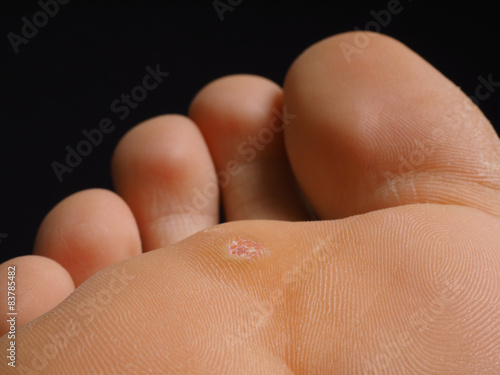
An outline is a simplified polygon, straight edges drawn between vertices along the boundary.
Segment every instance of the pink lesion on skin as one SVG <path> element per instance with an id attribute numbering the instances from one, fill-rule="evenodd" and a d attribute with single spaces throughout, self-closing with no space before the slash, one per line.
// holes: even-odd
<path id="1" fill-rule="evenodd" d="M 231 242 L 228 247 L 229 254 L 249 259 L 257 258 L 264 254 L 265 250 L 262 244 L 251 240 L 245 239 L 239 239 Z"/>

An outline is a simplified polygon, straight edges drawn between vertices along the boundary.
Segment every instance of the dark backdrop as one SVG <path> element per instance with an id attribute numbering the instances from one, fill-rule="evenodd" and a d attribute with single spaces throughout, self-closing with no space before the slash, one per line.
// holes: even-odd
<path id="1" fill-rule="evenodd" d="M 263 75 L 281 84 L 290 63 L 309 45 L 332 34 L 357 28 L 363 29 L 374 18 L 373 11 L 387 10 L 388 2 L 373 2 L 369 7 L 307 2 L 275 2 L 266 4 L 253 1 L 221 1 L 216 4 L 234 4 L 232 11 L 226 10 L 221 21 L 212 1 L 92 1 L 72 0 L 44 18 L 41 5 L 35 1 L 1 3 L 1 31 L 0 182 L 0 261 L 30 252 L 37 228 L 46 213 L 61 199 L 79 190 L 94 187 L 112 188 L 108 167 L 112 151 L 122 135 L 140 121 L 162 113 L 186 113 L 191 98 L 201 87 L 213 79 L 230 73 L 251 73 Z M 486 77 L 491 73 L 496 81 L 500 81 L 500 66 L 497 54 L 500 39 L 496 26 L 498 14 L 492 7 L 482 7 L 476 2 L 449 7 L 412 0 L 401 0 L 402 9 L 381 31 L 401 40 L 428 60 L 470 95 L 474 94 L 480 76 Z M 103 118 L 111 118 L 116 128 L 70 173 L 65 173 L 60 183 L 51 165 L 53 161 L 64 162 L 67 145 L 75 147 L 83 138 L 82 130 L 96 128 Z M 142 82 L 147 65 L 153 68 L 157 65 L 171 74 L 121 121 L 110 107 L 112 102 Z M 499 93 L 495 92 L 488 98 L 479 105 L 495 125 L 500 124 Z M 12 41 L 13 33 L 21 37 L 25 20 L 33 21 L 33 15 L 40 26 L 37 32 L 24 27 L 29 38 Z"/>

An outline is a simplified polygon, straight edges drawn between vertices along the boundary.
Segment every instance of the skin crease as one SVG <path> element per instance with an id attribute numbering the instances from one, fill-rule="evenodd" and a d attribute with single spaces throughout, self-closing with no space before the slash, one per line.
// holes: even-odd
<path id="1" fill-rule="evenodd" d="M 269 374 L 472 374 L 500 374 L 500 260 L 499 177 L 500 145 L 493 129 L 476 107 L 467 112 L 459 133 L 450 117 L 442 117 L 443 109 L 465 98 L 458 89 L 402 44 L 388 37 L 370 34 L 371 43 L 349 64 L 342 54 L 340 42 L 354 42 L 357 32 L 330 37 L 307 50 L 292 65 L 285 82 L 283 103 L 296 118 L 285 128 L 284 137 L 290 165 L 309 202 L 323 221 L 301 222 L 270 220 L 235 221 L 205 229 L 175 244 L 164 238 L 165 246 L 114 264 L 89 278 L 58 306 L 19 328 L 16 336 L 17 366 L 11 373 L 44 374 L 90 373 Z M 398 173 L 398 154 L 408 159 L 421 143 L 431 146 L 423 161 L 391 185 L 384 172 Z M 229 254 L 228 245 L 241 238 L 263 244 L 263 255 L 249 260 Z M 213 96 L 201 96 L 215 86 L 207 86 L 195 99 L 189 112 L 201 117 Z M 115 154 L 114 167 L 125 182 L 116 188 L 125 192 L 130 180 Z M 235 76 L 231 86 L 225 77 L 226 91 L 249 81 L 249 76 Z M 213 158 L 214 148 L 209 126 L 201 130 Z M 299 208 L 290 217 L 303 209 L 293 190 L 287 198 Z M 144 161 L 160 149 L 144 150 Z M 8 347 L 7 335 L 0 337 L 1 348 Z M 138 154 L 130 137 L 130 156 Z M 191 142 L 198 142 L 200 135 L 193 130 Z M 389 79 L 395 74 L 404 90 Z M 431 123 L 445 133 L 432 133 Z M 235 207 L 256 196 L 235 201 Z M 271 93 L 270 86 L 262 83 L 262 90 Z M 145 223 L 135 214 L 139 229 Z M 144 127 L 134 133 L 146 137 Z M 119 153 L 128 161 L 124 145 Z M 223 170 L 222 156 L 215 169 Z M 158 192 L 157 184 L 144 187 Z M 235 148 L 242 138 L 234 138 Z M 7 263 L 0 266 L 1 275 Z"/>

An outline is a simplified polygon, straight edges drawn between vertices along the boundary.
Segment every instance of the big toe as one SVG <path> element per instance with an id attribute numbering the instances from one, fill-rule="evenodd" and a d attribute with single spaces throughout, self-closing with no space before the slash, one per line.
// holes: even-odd
<path id="1" fill-rule="evenodd" d="M 396 40 L 379 34 L 351 32 L 328 38 L 310 47 L 294 62 L 287 75 L 284 87 L 284 105 L 296 116 L 285 130 L 286 146 L 294 173 L 315 210 L 323 218 L 338 218 L 385 208 L 414 203 L 429 203 L 452 204 L 475 207 L 495 215 L 500 215 L 500 142 L 492 126 L 473 102 L 481 98 L 469 98 L 454 84 L 418 55 Z M 480 92 L 484 94 L 489 88 L 485 86 Z"/>

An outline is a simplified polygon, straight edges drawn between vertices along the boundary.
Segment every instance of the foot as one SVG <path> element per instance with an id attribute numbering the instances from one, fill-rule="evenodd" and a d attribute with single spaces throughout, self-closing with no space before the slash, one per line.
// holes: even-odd
<path id="1" fill-rule="evenodd" d="M 214 81 L 200 91 L 193 100 L 188 117 L 168 115 L 151 119 L 131 130 L 118 145 L 111 168 L 117 193 L 94 188 L 66 198 L 47 215 L 38 232 L 34 256 L 16 258 L 0 266 L 0 278 L 7 280 L 8 267 L 16 265 L 17 299 L 16 366 L 12 373 L 124 373 L 277 374 L 388 373 L 464 374 L 500 373 L 500 143 L 497 134 L 476 106 L 454 85 L 415 53 L 391 38 L 376 34 L 347 33 L 328 38 L 305 51 L 290 67 L 283 90 L 264 78 L 246 75 L 230 76 Z M 371 43 L 347 60 L 341 47 L 365 36 Z M 228 222 L 219 226 L 219 198 Z M 2 348 L 10 348 L 8 334 L 0 339 Z M 2 282 L 1 301 L 7 301 L 6 283 Z"/>

